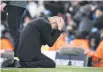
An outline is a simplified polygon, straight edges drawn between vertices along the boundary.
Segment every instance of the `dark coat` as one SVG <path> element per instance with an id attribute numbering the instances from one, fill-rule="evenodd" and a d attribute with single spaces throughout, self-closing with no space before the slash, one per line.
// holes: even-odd
<path id="1" fill-rule="evenodd" d="M 27 58 L 29 59 L 30 62 L 30 59 L 35 58 L 37 56 L 41 53 L 41 46 L 46 44 L 51 47 L 57 39 L 59 36 L 61 32 L 62 31 L 57 30 L 53 30 L 53 33 L 51 27 L 51 26 L 48 19 L 45 17 L 39 17 L 41 18 L 37 18 L 33 20 L 21 31 L 20 36 L 19 45 L 17 51 L 17 55 L 22 61 L 22 57 L 24 61 L 24 57 L 25 58 Z M 28 59 L 25 59 L 26 60 Z"/>
<path id="2" fill-rule="evenodd" d="M 10 0 L 12 1 L 2 1 L 8 5 L 16 6 L 19 7 L 26 8 L 27 2 L 28 1 L 14 1 Z"/>

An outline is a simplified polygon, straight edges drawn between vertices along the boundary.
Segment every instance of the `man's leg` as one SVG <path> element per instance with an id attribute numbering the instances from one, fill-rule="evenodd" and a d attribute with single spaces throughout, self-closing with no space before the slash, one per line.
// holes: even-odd
<path id="1" fill-rule="evenodd" d="M 46 56 L 41 53 L 41 54 L 37 56 L 39 57 L 37 57 L 33 60 L 28 62 L 24 62 L 20 61 L 21 67 L 26 68 L 55 68 L 56 67 L 55 62 Z"/>
<path id="2" fill-rule="evenodd" d="M 24 11 L 24 8 L 19 7 L 15 6 L 8 5 L 8 10 L 7 8 L 8 14 L 8 26 L 10 34 L 11 34 L 14 39 L 15 40 L 17 36 L 16 36 L 19 31 L 20 20 Z"/>
<path id="3" fill-rule="evenodd" d="M 22 15 L 25 9 L 20 7 L 8 5 L 7 9 L 8 7 L 7 12 L 8 10 L 8 25 L 9 31 L 14 40 L 14 45 L 15 45 L 14 50 L 14 54 L 16 57 L 15 52 L 18 46 L 19 34 L 19 30 L 20 22 L 22 18 Z"/>

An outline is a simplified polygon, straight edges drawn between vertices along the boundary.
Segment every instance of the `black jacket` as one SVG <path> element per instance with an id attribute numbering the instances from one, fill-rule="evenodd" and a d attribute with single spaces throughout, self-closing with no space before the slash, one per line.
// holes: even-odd
<path id="1" fill-rule="evenodd" d="M 52 45 L 53 47 L 53 45 L 59 36 L 61 32 L 62 31 L 57 30 L 53 30 L 52 31 L 51 26 L 48 19 L 45 17 L 39 17 L 41 18 L 37 18 L 33 20 L 21 31 L 20 36 L 19 45 L 17 51 L 17 55 L 20 57 L 26 56 L 25 55 L 29 57 L 30 56 L 37 56 L 40 52 L 41 54 L 41 46 L 46 44 L 51 47 Z"/>
<path id="2" fill-rule="evenodd" d="M 19 7 L 26 8 L 27 4 L 27 1 L 3 1 L 3 3 L 6 3 L 8 5 L 15 6 Z"/>

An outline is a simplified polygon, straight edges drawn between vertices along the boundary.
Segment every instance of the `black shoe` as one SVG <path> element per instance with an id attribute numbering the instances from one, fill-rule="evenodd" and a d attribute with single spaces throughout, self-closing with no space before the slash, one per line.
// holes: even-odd
<path id="1" fill-rule="evenodd" d="M 20 61 L 14 60 L 14 62 L 6 67 L 14 67 L 19 68 L 20 66 L 19 62 Z"/>
<path id="2" fill-rule="evenodd" d="M 15 67 L 15 64 L 16 60 L 13 60 L 15 61 L 11 64 L 6 67 Z"/>

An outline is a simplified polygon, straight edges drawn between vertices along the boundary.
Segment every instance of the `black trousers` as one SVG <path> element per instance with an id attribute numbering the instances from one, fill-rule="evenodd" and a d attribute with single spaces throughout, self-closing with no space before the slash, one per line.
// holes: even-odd
<path id="1" fill-rule="evenodd" d="M 26 62 L 21 60 L 20 61 L 21 68 L 55 68 L 56 67 L 55 62 L 43 54 L 42 53 L 36 57 L 31 61 Z"/>
<path id="2" fill-rule="evenodd" d="M 14 45 L 15 43 L 14 47 L 15 45 L 14 50 L 14 54 L 16 57 L 15 52 L 16 50 L 18 45 L 19 35 L 19 31 L 20 25 L 23 19 L 22 16 L 24 12 L 25 8 L 17 7 L 18 6 L 7 5 L 8 19 L 8 28 L 10 33 L 14 40 Z"/>
<path id="3" fill-rule="evenodd" d="M 9 31 L 11 35 L 14 39 L 15 40 L 16 40 L 18 32 L 19 32 L 20 21 L 22 17 L 23 11 L 24 13 L 25 8 L 18 7 L 16 6 L 9 5 L 7 6 L 8 18 L 8 25 Z"/>

